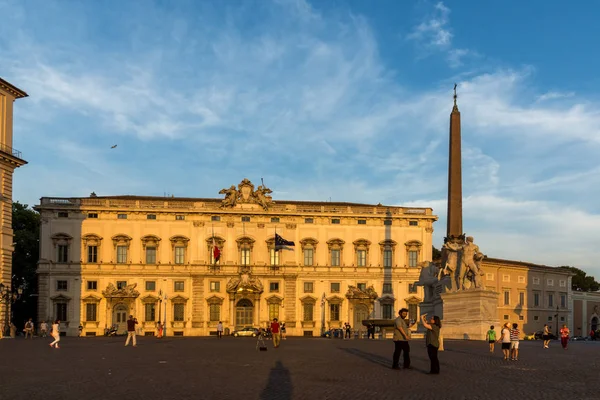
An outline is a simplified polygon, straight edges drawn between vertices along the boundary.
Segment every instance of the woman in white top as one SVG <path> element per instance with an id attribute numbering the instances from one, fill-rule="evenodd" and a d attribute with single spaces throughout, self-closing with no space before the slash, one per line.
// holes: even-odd
<path id="1" fill-rule="evenodd" d="M 58 343 L 60 340 L 59 326 L 60 322 L 59 320 L 56 320 L 54 324 L 52 325 L 51 336 L 55 339 L 50 345 L 50 347 L 54 347 L 58 349 L 59 348 Z"/>

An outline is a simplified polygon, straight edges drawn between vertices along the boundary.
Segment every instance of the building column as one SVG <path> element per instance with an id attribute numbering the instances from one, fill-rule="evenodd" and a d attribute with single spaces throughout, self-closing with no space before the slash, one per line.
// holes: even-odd
<path id="1" fill-rule="evenodd" d="M 587 307 L 587 300 L 584 295 L 584 297 L 582 301 L 582 322 L 581 320 L 582 336 L 586 337 L 589 332 L 588 325 L 587 327 L 588 322 Z"/>

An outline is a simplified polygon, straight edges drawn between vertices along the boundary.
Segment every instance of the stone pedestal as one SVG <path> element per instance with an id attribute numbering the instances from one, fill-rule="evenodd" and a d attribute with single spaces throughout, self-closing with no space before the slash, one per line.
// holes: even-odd
<path id="1" fill-rule="evenodd" d="M 492 291 L 480 289 L 472 289 L 457 292 L 447 293 L 442 293 L 441 298 L 443 305 L 442 329 L 444 337 L 450 339 L 485 340 L 486 334 L 490 326 L 500 327 L 497 310 L 498 300 L 499 293 Z"/>

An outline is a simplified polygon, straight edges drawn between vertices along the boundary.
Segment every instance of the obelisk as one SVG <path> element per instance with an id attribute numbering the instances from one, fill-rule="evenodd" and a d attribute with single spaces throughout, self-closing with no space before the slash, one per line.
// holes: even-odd
<path id="1" fill-rule="evenodd" d="M 454 105 L 450 117 L 449 152 L 448 187 L 447 222 L 447 232 L 446 239 L 449 241 L 455 241 L 463 237 L 462 216 L 462 182 L 461 159 L 461 129 L 460 114 L 457 105 L 456 83 L 454 86 Z"/>

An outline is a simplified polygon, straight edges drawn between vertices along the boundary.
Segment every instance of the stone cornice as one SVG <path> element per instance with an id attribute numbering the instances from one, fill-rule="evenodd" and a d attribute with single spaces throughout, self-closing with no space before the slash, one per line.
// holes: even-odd
<path id="1" fill-rule="evenodd" d="M 17 99 L 20 98 L 28 97 L 28 94 L 24 91 L 20 89 L 1 78 L 0 79 L 0 90 L 4 91 L 8 93 Z"/>

